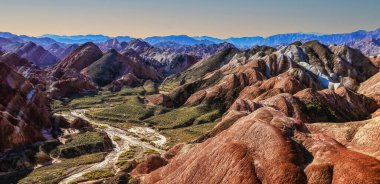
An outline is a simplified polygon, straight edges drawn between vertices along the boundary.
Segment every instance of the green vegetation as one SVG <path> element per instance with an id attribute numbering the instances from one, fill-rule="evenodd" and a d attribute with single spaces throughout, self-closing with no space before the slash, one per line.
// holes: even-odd
<path id="1" fill-rule="evenodd" d="M 132 87 L 124 87 L 121 91 L 117 92 L 111 92 L 107 90 L 103 90 L 98 92 L 98 94 L 85 95 L 79 96 L 74 96 L 71 98 L 63 101 L 55 100 L 52 102 L 52 106 L 55 112 L 68 112 L 69 110 L 78 109 L 101 108 L 106 108 L 121 105 L 127 103 L 128 100 L 139 95 L 149 94 L 155 92 L 156 92 L 155 84 L 151 81 L 147 81 L 143 86 L 131 88 Z"/>
<path id="2" fill-rule="evenodd" d="M 146 94 L 153 94 L 158 92 L 157 88 L 156 87 L 155 83 L 149 80 L 145 82 L 143 86 L 144 89 Z"/>
<path id="3" fill-rule="evenodd" d="M 124 152 L 120 154 L 119 159 L 132 159 L 134 156 L 136 152 L 134 148 L 130 148 L 129 150 L 125 151 Z"/>
<path id="4" fill-rule="evenodd" d="M 112 95 L 105 92 L 99 92 L 99 94 L 95 95 L 90 95 L 72 98 L 71 100 L 72 101 L 68 100 L 66 101 L 70 101 L 66 103 L 58 100 L 53 101 L 53 108 L 55 112 L 64 112 L 69 111 L 75 109 L 84 109 L 89 108 L 102 107 L 104 106 L 104 102 L 109 95 Z"/>
<path id="5" fill-rule="evenodd" d="M 94 105 L 97 105 L 103 102 L 103 99 L 96 96 L 92 97 L 88 97 L 73 99 L 75 100 L 71 101 L 70 106 L 76 109 L 78 109 L 94 107 Z"/>
<path id="6" fill-rule="evenodd" d="M 101 86 L 107 85 L 111 82 L 119 75 L 119 71 L 122 64 L 119 58 L 117 53 L 112 51 L 105 54 L 98 60 L 93 63 L 87 68 L 88 76 L 96 83 Z"/>
<path id="7" fill-rule="evenodd" d="M 118 143 L 119 144 L 122 139 L 119 137 L 118 136 L 114 136 L 112 140 Z"/>
<path id="8" fill-rule="evenodd" d="M 108 178 L 114 176 L 114 174 L 109 170 L 104 169 L 102 170 L 97 170 L 91 171 L 87 173 L 83 174 L 83 178 L 84 177 L 90 180 L 95 180 L 104 178 Z"/>
<path id="9" fill-rule="evenodd" d="M 37 163 L 42 163 L 47 162 L 52 160 L 48 154 L 42 151 L 40 151 L 36 153 L 35 156 L 34 156 Z"/>
<path id="10" fill-rule="evenodd" d="M 118 93 L 117 91 L 118 95 L 120 95 L 124 96 L 135 95 L 143 95 L 145 93 L 145 89 L 141 86 L 139 87 L 132 88 L 126 87 L 122 88 L 122 91 L 121 89 Z"/>
<path id="11" fill-rule="evenodd" d="M 150 126 L 159 129 L 164 130 L 164 134 L 168 137 L 170 143 L 177 143 L 182 141 L 186 142 L 194 139 L 214 127 L 214 121 L 221 116 L 221 112 L 219 110 L 213 109 L 205 105 L 201 105 L 192 107 L 182 107 L 175 109 L 171 109 L 161 106 L 147 105 L 144 95 L 158 92 L 156 86 L 152 81 L 146 81 L 143 86 L 131 88 L 132 87 L 124 87 L 120 92 L 111 92 L 107 90 L 100 91 L 98 94 L 79 97 L 65 103 L 58 101 L 53 101 L 53 106 L 57 112 L 58 111 L 73 109 L 87 109 L 86 116 L 92 119 L 106 123 L 111 126 L 126 130 L 135 126 Z M 144 141 L 148 142 L 150 141 L 145 139 Z"/>
<path id="12" fill-rule="evenodd" d="M 131 172 L 136 166 L 139 163 L 134 159 L 130 159 L 132 160 L 122 160 L 117 162 L 116 165 L 119 168 L 123 171 L 127 172 Z M 142 159 L 144 158 L 140 158 L 138 159 Z"/>
<path id="13" fill-rule="evenodd" d="M 213 122 L 215 120 L 220 116 L 220 111 L 218 110 L 214 110 L 212 111 L 207 113 L 200 116 L 195 119 L 194 124 L 200 124 Z"/>
<path id="14" fill-rule="evenodd" d="M 170 129 L 184 127 L 192 125 L 195 122 L 202 123 L 211 122 L 215 119 L 216 119 L 219 114 L 219 111 L 210 111 L 210 110 L 207 106 L 199 105 L 201 106 L 187 107 L 182 107 L 163 114 L 157 115 L 150 118 L 146 120 L 148 122 L 152 124 L 156 127 L 160 129 Z"/>
<path id="15" fill-rule="evenodd" d="M 102 129 L 106 129 L 108 127 L 106 125 L 94 124 L 90 125 L 94 128 Z"/>
<path id="16" fill-rule="evenodd" d="M 338 122 L 343 120 L 338 116 L 337 116 L 335 111 L 329 107 L 324 106 L 323 107 L 321 103 L 316 100 L 304 100 L 303 103 L 303 108 L 302 108 L 305 113 L 313 116 L 320 121 L 329 121 Z"/>
<path id="17" fill-rule="evenodd" d="M 172 146 L 178 143 L 189 142 L 194 140 L 200 136 L 203 135 L 212 129 L 217 124 L 215 123 L 207 123 L 205 124 L 195 125 L 187 127 L 174 129 L 167 129 L 162 132 L 164 136 L 169 138 L 168 141 L 168 146 Z"/>
<path id="18" fill-rule="evenodd" d="M 135 157 L 137 153 L 137 149 L 139 149 L 135 146 L 130 146 L 129 150 L 123 152 L 119 155 L 118 160 L 116 164 L 119 167 L 121 167 L 131 162 Z"/>
<path id="19" fill-rule="evenodd" d="M 106 123 L 111 126 L 114 127 L 127 131 L 129 129 L 135 126 L 141 126 L 141 122 L 136 122 L 129 121 L 121 123 L 119 122 L 103 122 Z"/>
<path id="20" fill-rule="evenodd" d="M 73 135 L 70 138 L 66 144 L 60 145 L 51 153 L 55 156 L 58 156 L 66 158 L 70 158 L 85 154 L 85 153 L 94 152 L 98 152 L 107 150 L 107 148 L 112 146 L 110 141 L 107 136 L 102 134 L 98 132 L 84 132 L 86 133 L 81 133 Z"/>
<path id="21" fill-rule="evenodd" d="M 153 149 L 148 149 L 144 151 L 144 154 L 159 154 L 159 152 Z"/>
<path id="22" fill-rule="evenodd" d="M 139 184 L 140 183 L 137 179 L 132 177 L 133 176 L 129 176 L 128 180 L 128 184 Z"/>
<path id="23" fill-rule="evenodd" d="M 77 147 L 83 145 L 94 144 L 103 143 L 105 140 L 104 141 L 105 137 L 98 132 L 86 132 L 82 133 L 76 134 L 72 136 L 71 137 L 70 141 L 65 144 L 58 146 L 58 148 L 63 149 L 74 147 Z"/>
<path id="24" fill-rule="evenodd" d="M 129 96 L 128 100 L 123 104 L 114 107 L 94 110 L 88 113 L 89 116 L 95 119 L 101 120 L 104 121 L 116 122 L 120 123 L 128 121 L 139 123 L 143 120 L 155 114 L 155 112 L 160 111 L 164 108 L 163 107 L 157 106 L 149 106 L 144 104 L 143 99 L 137 96 Z"/>
<path id="25" fill-rule="evenodd" d="M 66 112 L 70 110 L 68 108 L 64 106 L 63 102 L 59 100 L 54 100 L 51 104 L 52 107 L 55 112 Z"/>
<path id="26" fill-rule="evenodd" d="M 62 162 L 47 166 L 38 168 L 34 170 L 26 177 L 19 181 L 20 184 L 38 183 L 39 184 L 52 184 L 57 183 L 66 177 L 70 175 L 73 170 L 77 167 L 83 165 L 91 164 L 103 161 L 106 155 L 105 153 L 94 153 L 96 154 L 91 154 L 78 157 L 70 159 L 62 159 Z"/>
<path id="27" fill-rule="evenodd" d="M 126 160 L 118 160 L 116 164 L 116 166 L 120 168 L 121 167 L 122 167 L 127 164 L 131 162 L 132 161 Z"/>

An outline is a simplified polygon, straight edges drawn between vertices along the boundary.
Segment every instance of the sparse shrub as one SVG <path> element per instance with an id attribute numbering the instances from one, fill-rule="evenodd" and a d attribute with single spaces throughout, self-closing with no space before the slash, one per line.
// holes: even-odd
<path id="1" fill-rule="evenodd" d="M 91 171 L 87 173 L 83 174 L 83 178 L 84 177 L 90 180 L 95 180 L 104 178 L 108 178 L 114 176 L 114 174 L 109 170 L 105 170 L 105 169 L 103 170 L 97 170 Z"/>

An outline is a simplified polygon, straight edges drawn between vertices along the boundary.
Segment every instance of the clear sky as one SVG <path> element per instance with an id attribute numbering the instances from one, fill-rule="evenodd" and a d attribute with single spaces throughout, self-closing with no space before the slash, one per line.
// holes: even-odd
<path id="1" fill-rule="evenodd" d="M 82 34 L 102 34 L 111 36 L 122 35 L 127 35 L 135 37 L 145 37 L 155 35 L 175 35 L 186 34 L 192 36 L 208 35 L 222 38 L 248 36 L 267 36 L 280 33 L 301 32 L 337 33 L 351 32 L 360 29 L 367 30 L 373 30 L 380 27 L 380 0 L 0 0 L 0 31 L 5 31 L 20 34 L 32 35 L 36 36 L 48 33 L 65 35 Z"/>

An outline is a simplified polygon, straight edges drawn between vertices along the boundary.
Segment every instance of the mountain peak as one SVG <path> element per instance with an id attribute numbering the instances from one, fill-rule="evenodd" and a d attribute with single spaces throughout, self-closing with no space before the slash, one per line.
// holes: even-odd
<path id="1" fill-rule="evenodd" d="M 87 42 L 85 43 L 80 46 L 79 45 L 79 49 L 78 47 L 77 50 L 81 50 L 88 47 L 91 48 L 97 49 L 101 50 L 99 48 L 95 43 L 91 42 Z"/>
<path id="2" fill-rule="evenodd" d="M 111 45 L 115 45 L 119 44 L 119 42 L 117 38 L 113 38 L 105 42 L 106 44 Z"/>

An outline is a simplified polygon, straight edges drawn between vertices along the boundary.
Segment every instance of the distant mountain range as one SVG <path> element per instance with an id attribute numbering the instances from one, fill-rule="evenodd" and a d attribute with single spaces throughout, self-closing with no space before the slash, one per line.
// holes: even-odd
<path id="1" fill-rule="evenodd" d="M 119 41 L 125 41 L 127 42 L 134 39 L 128 36 L 122 36 L 112 37 L 101 35 L 81 35 L 65 36 L 49 34 L 46 34 L 41 36 L 42 37 L 50 38 L 55 40 L 58 42 L 66 43 L 67 44 L 79 43 L 94 42 L 104 42 L 113 38 L 115 38 Z"/>
<path id="2" fill-rule="evenodd" d="M 280 34 L 267 37 L 262 37 L 258 36 L 252 37 L 234 37 L 226 39 L 221 39 L 213 37 L 207 36 L 202 36 L 192 37 L 185 35 L 156 36 L 146 38 L 143 40 L 153 45 L 162 42 L 175 42 L 181 44 L 187 45 L 206 44 L 221 43 L 226 42 L 231 43 L 238 47 L 250 47 L 254 45 L 262 45 L 273 46 L 285 44 L 289 44 L 296 41 L 304 41 L 317 40 L 325 44 L 344 44 L 369 37 L 377 39 L 380 38 L 380 28 L 373 31 L 367 31 L 361 30 L 350 33 L 336 34 L 329 34 L 307 33 L 298 33 Z M 80 35 L 70 36 L 48 35 L 44 35 L 38 38 L 50 38 L 55 40 L 59 42 L 68 43 L 82 43 L 91 41 L 92 42 L 102 42 L 114 38 L 109 36 L 99 35 Z M 121 41 L 129 41 L 134 38 L 127 36 L 119 36 L 115 38 Z"/>
<path id="3" fill-rule="evenodd" d="M 275 46 L 289 44 L 298 41 L 304 42 L 314 40 L 316 40 L 324 44 L 346 44 L 358 49 L 356 41 L 357 42 L 363 43 L 369 40 L 375 40 L 371 45 L 370 49 L 364 48 L 363 53 L 370 55 L 377 54 L 379 45 L 380 33 L 380 28 L 373 31 L 367 31 L 361 30 L 349 33 L 335 34 L 302 33 L 296 33 L 280 34 L 267 37 L 262 37 L 258 36 L 254 37 L 234 37 L 226 39 L 221 39 L 208 36 L 200 36 L 192 37 L 185 35 L 156 36 L 148 37 L 142 40 L 152 45 L 160 45 L 170 43 L 174 43 L 183 45 L 216 44 L 227 42 L 233 44 L 239 48 L 248 48 L 257 45 Z M 30 41 L 43 46 L 52 44 L 56 42 L 64 44 L 82 44 L 88 42 L 100 43 L 115 39 L 120 42 L 128 42 L 134 39 L 136 39 L 129 36 L 121 36 L 113 37 L 102 35 L 80 35 L 66 36 L 47 34 L 38 37 L 34 37 L 22 35 L 19 36 L 8 32 L 0 32 L 0 37 L 15 40 L 20 39 L 18 40 Z"/>

